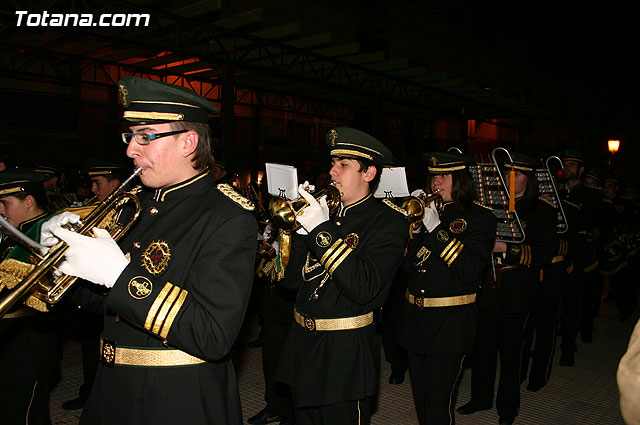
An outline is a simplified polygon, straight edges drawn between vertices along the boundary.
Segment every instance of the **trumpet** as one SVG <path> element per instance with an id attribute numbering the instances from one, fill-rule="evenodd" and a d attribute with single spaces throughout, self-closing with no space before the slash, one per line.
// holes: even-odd
<path id="1" fill-rule="evenodd" d="M 407 220 L 411 223 L 411 227 L 414 231 L 419 227 L 424 216 L 425 209 L 428 208 L 432 202 L 439 214 L 441 213 L 444 206 L 444 202 L 442 197 L 437 191 L 428 195 L 424 194 L 417 196 L 411 196 L 404 199 L 400 207 L 407 212 Z"/>
<path id="2" fill-rule="evenodd" d="M 55 245 L 43 256 L 31 249 L 32 257 L 38 262 L 33 270 L 5 297 L 0 302 L 0 317 L 4 316 L 13 305 L 22 300 L 31 294 L 47 304 L 55 304 L 63 297 L 78 278 L 60 273 L 55 267 L 63 260 L 65 254 L 69 247 L 65 242 L 61 241 Z M 107 229 L 113 239 L 117 241 L 120 237 L 125 234 L 137 219 L 141 211 L 141 206 L 135 191 L 126 192 L 126 186 L 143 171 L 141 167 L 136 167 L 131 175 L 102 202 L 89 211 L 82 221 L 81 225 L 75 231 L 80 234 L 90 235 L 94 227 Z M 135 210 L 131 219 L 125 223 L 118 223 L 118 212 L 129 200 L 134 204 Z M 50 271 L 56 271 L 49 282 L 48 275 Z M 37 291 L 32 290 L 38 285 Z"/>
<path id="3" fill-rule="evenodd" d="M 281 198 L 272 198 L 269 204 L 269 212 L 276 227 L 289 231 L 293 231 L 298 229 L 300 225 L 296 220 L 296 216 L 300 215 L 309 204 L 303 196 L 298 199 L 293 201 L 289 201 Z M 327 203 L 330 215 L 334 215 L 340 205 L 340 192 L 335 186 L 330 185 L 312 194 L 316 200 L 325 195 L 327 196 Z"/>

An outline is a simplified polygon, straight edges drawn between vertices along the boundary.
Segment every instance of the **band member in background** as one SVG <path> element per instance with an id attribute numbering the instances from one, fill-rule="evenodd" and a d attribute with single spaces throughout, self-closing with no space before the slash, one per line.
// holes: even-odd
<path id="1" fill-rule="evenodd" d="M 397 334 L 398 342 L 409 350 L 409 366 L 414 398 L 420 424 L 452 424 L 454 416 L 454 388 L 459 378 L 465 356 L 473 351 L 477 327 L 476 292 L 490 268 L 490 262 L 496 234 L 496 219 L 491 210 L 478 204 L 474 182 L 467 166 L 475 164 L 473 159 L 454 152 L 444 153 L 429 153 L 425 155 L 428 165 L 430 191 L 440 194 L 445 204 L 440 215 L 432 205 L 424 211 L 423 227 L 418 227 L 409 244 L 403 267 L 408 272 L 409 284 L 398 320 Z"/>
<path id="2" fill-rule="evenodd" d="M 91 191 L 96 198 L 96 202 L 102 202 L 125 180 L 128 175 L 129 170 L 123 164 L 94 160 L 86 162 L 86 173 L 91 182 Z"/>
<path id="3" fill-rule="evenodd" d="M 96 293 L 96 302 L 77 305 L 72 296 L 67 297 L 62 300 L 61 307 L 57 312 L 60 319 L 64 321 L 63 329 L 72 338 L 80 340 L 82 354 L 83 382 L 79 389 L 78 397 L 63 402 L 61 407 L 66 410 L 75 410 L 83 408 L 90 393 L 98 366 L 100 362 L 100 337 L 103 327 L 104 304 L 102 296 L 107 292 L 103 286 L 96 285 L 80 279 L 74 286 L 82 286 L 84 291 L 91 291 Z M 123 164 L 94 160 L 88 160 L 85 165 L 84 173 L 91 183 L 91 189 L 96 203 L 104 201 L 125 179 L 129 171 Z"/>
<path id="4" fill-rule="evenodd" d="M 635 279 L 629 276 L 628 261 L 627 263 L 628 250 L 623 237 L 632 231 L 633 225 L 633 207 L 630 201 L 621 197 L 620 192 L 621 180 L 616 174 L 609 174 L 604 178 L 603 197 L 601 205 L 603 217 L 607 218 L 600 223 L 601 229 L 601 235 L 599 245 L 600 263 L 600 273 L 608 282 L 609 288 L 608 299 L 615 299 L 618 310 L 618 318 L 624 321 L 631 317 L 636 296 L 633 283 Z"/>
<path id="5" fill-rule="evenodd" d="M 597 233 L 598 205 L 600 198 L 599 191 L 582 184 L 585 158 L 582 153 L 572 150 L 566 150 L 560 156 L 564 164 L 563 181 L 560 193 L 567 216 L 569 228 L 568 233 L 574 240 L 570 244 L 568 253 L 572 262 L 573 269 L 567 276 L 565 291 L 562 302 L 560 321 L 561 350 L 560 365 L 569 367 L 575 365 L 575 358 L 574 354 L 577 350 L 576 339 L 579 331 L 583 342 L 589 343 L 593 341 L 595 294 L 599 279 L 598 264 L 596 253 L 595 237 Z"/>
<path id="6" fill-rule="evenodd" d="M 18 304 L 0 319 L 0 377 L 0 413 L 4 424 L 51 424 L 49 404 L 50 393 L 59 374 L 61 355 L 60 343 L 53 316 L 49 313 L 41 312 L 48 310 L 35 298 L 30 295 L 25 304 Z M 36 223 L 47 215 L 47 199 L 43 184 L 45 177 L 39 173 L 18 169 L 12 169 L 0 173 L 0 212 L 10 224 L 22 231 L 37 235 Z M 0 265 L 0 294 L 4 296 L 20 282 L 22 277 L 32 269 L 27 252 L 15 246 L 16 242 L 12 239 L 6 239 L 1 246 L 4 259 Z"/>
<path id="7" fill-rule="evenodd" d="M 372 197 L 380 177 L 382 165 L 391 160 L 391 152 L 378 140 L 358 130 L 339 126 L 327 134 L 332 166 L 330 172 L 333 182 L 341 195 L 340 210 L 336 217 L 330 218 L 326 199 L 316 200 L 303 189 L 299 192 L 310 204 L 296 220 L 303 226 L 293 235 L 289 261 L 282 284 L 298 290 L 294 307 L 294 320 L 279 365 L 277 377 L 292 387 L 295 411 L 295 423 L 299 425 L 322 424 L 329 425 L 370 424 L 371 402 L 376 393 L 380 366 L 380 352 L 377 335 L 373 322 L 373 311 L 381 307 L 386 298 L 395 273 L 400 263 L 408 235 L 408 223 L 398 207 L 382 204 Z"/>
<path id="8" fill-rule="evenodd" d="M 528 376 L 527 390 L 536 392 L 545 386 L 550 378 L 560 311 L 561 313 L 563 355 L 570 352 L 572 360 L 576 350 L 575 341 L 579 328 L 579 309 L 582 284 L 582 268 L 577 257 L 577 241 L 579 224 L 580 206 L 565 199 L 561 194 L 566 192 L 562 190 L 555 202 L 547 201 L 556 211 L 557 216 L 563 211 L 567 226 L 564 232 L 558 227 L 558 246 L 555 254 L 550 263 L 543 266 L 539 294 L 535 308 L 526 324 L 522 352 L 521 374 L 520 381 L 524 382 Z M 568 157 L 566 153 L 562 157 L 566 176 L 573 176 L 576 169 L 570 158 L 577 158 L 577 154 Z M 533 343 L 535 333 L 535 348 L 531 350 Z"/>
<path id="9" fill-rule="evenodd" d="M 265 385 L 265 407 L 255 414 L 247 419 L 247 423 L 254 425 L 265 425 L 270 423 L 277 422 L 281 425 L 293 425 L 293 405 L 290 387 L 276 380 L 275 376 L 280 358 L 293 320 L 293 309 L 296 293 L 276 283 L 277 275 L 271 267 L 268 272 L 264 272 L 264 266 L 267 261 L 272 261 L 272 255 L 275 256 L 275 250 L 278 246 L 278 230 L 269 222 L 261 236 L 271 249 L 259 249 L 257 254 L 262 255 L 265 261 L 261 261 L 257 272 L 256 281 L 260 291 L 260 300 L 258 312 L 262 324 L 259 341 L 261 347 L 262 363 Z"/>
<path id="10" fill-rule="evenodd" d="M 520 404 L 520 364 L 524 328 L 530 312 L 534 308 L 540 285 L 542 265 L 550 263 L 558 248 L 556 211 L 549 205 L 538 198 L 538 185 L 535 173 L 538 162 L 522 154 L 512 152 L 513 164 L 505 163 L 507 182 L 511 181 L 510 173 L 515 173 L 515 208 L 521 220 L 526 236 L 524 243 L 496 242 L 493 250 L 496 264 L 496 279 L 483 284 L 479 297 L 480 310 L 477 339 L 472 364 L 471 401 L 457 409 L 458 413 L 466 415 L 491 408 L 493 404 L 497 357 L 499 353 L 501 367 L 496 402 L 500 425 L 513 424 L 518 413 Z"/>
<path id="11" fill-rule="evenodd" d="M 123 134 L 128 156 L 142 169 L 140 181 L 150 190 L 140 193 L 141 216 L 118 246 L 105 230 L 95 229 L 96 238 L 61 229 L 53 219 L 43 225 L 50 233 L 43 231 L 43 245 L 62 239 L 70 246 L 60 271 L 112 289 L 106 297 L 102 346 L 102 362 L 81 418 L 83 424 L 242 424 L 242 415 L 235 373 L 229 354 L 241 327 L 251 289 L 256 251 L 257 224 L 251 212 L 253 206 L 226 185 L 214 186 L 208 173 L 213 163 L 210 147 L 209 115 L 218 111 L 208 100 L 185 88 L 135 77 L 125 77 L 119 81 L 120 100 L 125 108 L 124 118 L 129 121 L 129 132 Z"/>

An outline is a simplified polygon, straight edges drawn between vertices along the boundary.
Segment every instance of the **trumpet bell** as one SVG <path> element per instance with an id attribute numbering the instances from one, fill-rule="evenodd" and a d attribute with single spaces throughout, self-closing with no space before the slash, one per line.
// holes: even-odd
<path id="1" fill-rule="evenodd" d="M 276 227 L 289 231 L 297 230 L 300 226 L 296 220 L 296 216 L 300 215 L 309 204 L 304 197 L 291 201 L 280 198 L 272 198 L 269 205 L 269 211 L 273 222 Z M 313 194 L 315 199 L 319 199 L 325 195 L 330 215 L 334 215 L 340 205 L 340 191 L 334 186 L 328 186 Z"/>
<path id="2" fill-rule="evenodd" d="M 411 223 L 413 227 L 417 228 L 424 217 L 425 209 L 428 208 L 431 203 L 433 203 L 438 213 L 441 213 L 444 206 L 444 202 L 442 196 L 438 193 L 432 193 L 432 194 L 420 196 L 419 197 L 413 196 L 405 198 L 400 207 L 407 212 L 407 220 Z"/>

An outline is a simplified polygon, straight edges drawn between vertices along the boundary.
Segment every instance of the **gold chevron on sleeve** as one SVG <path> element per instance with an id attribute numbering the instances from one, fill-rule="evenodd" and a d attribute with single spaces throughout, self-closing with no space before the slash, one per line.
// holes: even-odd
<path id="1" fill-rule="evenodd" d="M 332 263 L 341 255 L 344 250 L 349 249 L 349 245 L 345 243 L 341 244 L 336 250 L 334 250 L 330 257 L 322 264 L 327 271 Z"/>
<path id="2" fill-rule="evenodd" d="M 334 242 L 332 246 L 327 249 L 323 255 L 320 260 L 320 263 L 324 265 L 325 261 L 331 256 L 338 247 L 342 244 L 343 240 L 341 237 Z"/>
<path id="3" fill-rule="evenodd" d="M 170 282 L 167 282 L 154 301 L 149 310 L 144 324 L 144 329 L 150 330 L 156 315 L 160 307 L 171 290 L 173 286 Z"/>
<path id="4" fill-rule="evenodd" d="M 446 262 L 448 262 L 451 257 L 456 251 L 460 246 L 462 244 L 461 241 L 458 240 L 456 243 L 449 251 L 445 256 L 443 259 Z"/>
<path id="5" fill-rule="evenodd" d="M 328 269 L 329 274 L 332 275 L 335 270 L 346 258 L 353 250 L 352 248 L 347 246 L 347 248 L 341 256 L 335 261 L 331 265 Z"/>
<path id="6" fill-rule="evenodd" d="M 531 246 L 527 244 L 523 244 L 522 248 L 522 252 L 520 262 L 521 265 L 529 266 L 531 263 Z"/>
<path id="7" fill-rule="evenodd" d="M 447 266 L 450 267 L 454 260 L 458 257 L 464 246 L 464 244 L 460 242 L 458 247 L 457 249 L 450 258 L 447 262 Z"/>
<path id="8" fill-rule="evenodd" d="M 174 286 L 169 295 L 163 303 L 156 317 L 152 330 L 153 333 L 158 334 L 171 306 L 179 295 L 181 288 Z"/>
<path id="9" fill-rule="evenodd" d="M 440 254 L 440 257 L 446 261 L 447 261 L 448 256 L 449 256 L 455 251 L 456 247 L 456 245 L 460 243 L 457 239 L 458 238 L 452 238 L 448 245 L 446 246 Z"/>
<path id="10" fill-rule="evenodd" d="M 162 339 L 166 338 L 172 325 L 188 294 L 188 291 L 183 289 L 180 293 L 177 300 L 174 304 L 170 311 L 159 335 Z"/>

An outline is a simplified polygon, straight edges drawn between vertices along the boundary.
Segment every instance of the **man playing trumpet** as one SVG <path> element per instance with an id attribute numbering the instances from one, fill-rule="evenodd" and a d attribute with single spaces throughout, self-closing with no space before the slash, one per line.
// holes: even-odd
<path id="1" fill-rule="evenodd" d="M 473 159 L 455 152 L 427 154 L 430 190 L 441 195 L 443 202 L 442 212 L 438 214 L 432 203 L 425 210 L 422 226 L 417 228 L 407 250 L 403 266 L 409 277 L 409 283 L 398 319 L 397 340 L 409 353 L 409 367 L 415 404 L 420 424 L 452 424 L 454 415 L 453 390 L 462 370 L 463 357 L 473 351 L 477 324 L 476 292 L 489 268 L 496 230 L 496 220 L 491 210 L 478 204 L 473 180 L 468 168 L 476 163 Z"/>
<path id="2" fill-rule="evenodd" d="M 331 219 L 325 199 L 316 200 L 303 189 L 299 191 L 310 204 L 296 219 L 303 226 L 293 235 L 290 259 L 281 285 L 298 289 L 294 309 L 294 320 L 279 363 L 278 378 L 291 386 L 295 407 L 295 421 L 296 425 L 319 424 L 370 424 L 370 405 L 377 390 L 380 356 L 377 333 L 373 325 L 373 311 L 381 307 L 386 298 L 395 272 L 400 262 L 408 234 L 406 221 L 400 213 L 378 202 L 372 195 L 379 180 L 382 165 L 391 159 L 391 152 L 375 138 L 353 128 L 337 127 L 327 134 L 332 166 L 330 172 L 333 183 L 342 196 L 338 215 Z"/>
<path id="3" fill-rule="evenodd" d="M 119 81 L 120 98 L 125 109 L 124 118 L 129 121 L 130 131 L 122 135 L 129 156 L 136 166 L 142 167 L 141 181 L 149 190 L 140 194 L 142 216 L 118 246 L 106 231 L 99 231 L 96 238 L 77 234 L 60 227 L 56 219 L 44 225 L 54 236 L 65 241 L 71 247 L 59 269 L 63 272 L 111 288 L 105 299 L 104 331 L 102 342 L 102 362 L 81 419 L 82 424 L 242 424 L 242 416 L 235 374 L 229 355 L 242 323 L 252 285 L 257 227 L 250 204 L 225 184 L 214 187 L 208 174 L 213 162 L 209 141 L 208 115 L 217 111 L 208 100 L 185 88 L 134 77 L 126 77 Z"/>

